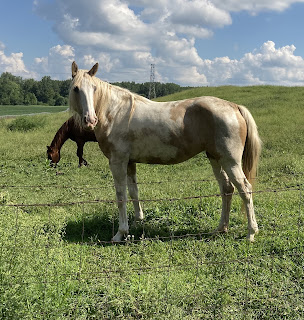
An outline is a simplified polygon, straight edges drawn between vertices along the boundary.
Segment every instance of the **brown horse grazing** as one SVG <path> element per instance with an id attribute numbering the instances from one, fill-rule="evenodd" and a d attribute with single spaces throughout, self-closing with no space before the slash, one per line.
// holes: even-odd
<path id="1" fill-rule="evenodd" d="M 83 148 L 85 143 L 89 141 L 98 142 L 95 136 L 94 131 L 89 131 L 83 130 L 80 126 L 75 123 L 74 117 L 70 117 L 60 128 L 57 132 L 50 146 L 47 146 L 47 154 L 48 158 L 51 162 L 51 164 L 56 166 L 60 159 L 60 151 L 62 146 L 66 140 L 70 139 L 76 142 L 77 146 L 77 155 L 79 158 L 79 168 L 83 165 L 88 166 L 87 160 L 83 159 Z"/>

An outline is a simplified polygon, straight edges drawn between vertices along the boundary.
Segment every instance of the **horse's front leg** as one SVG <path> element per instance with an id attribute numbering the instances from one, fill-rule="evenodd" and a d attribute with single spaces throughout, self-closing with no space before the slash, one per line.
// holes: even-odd
<path id="1" fill-rule="evenodd" d="M 137 179 L 136 174 L 136 163 L 130 163 L 128 164 L 127 173 L 127 178 L 129 194 L 131 198 L 133 201 L 134 210 L 135 214 L 134 220 L 137 221 L 141 221 L 144 219 L 144 215 L 141 206 L 139 202 L 138 195 Z"/>
<path id="2" fill-rule="evenodd" d="M 116 192 L 117 202 L 118 200 L 119 218 L 119 226 L 118 231 L 112 239 L 112 241 L 116 242 L 120 242 L 123 238 L 123 237 L 127 235 L 129 231 L 127 212 L 126 210 L 127 194 L 126 190 L 127 188 L 127 162 L 123 161 L 115 160 L 110 162 L 110 167 L 114 180 Z"/>

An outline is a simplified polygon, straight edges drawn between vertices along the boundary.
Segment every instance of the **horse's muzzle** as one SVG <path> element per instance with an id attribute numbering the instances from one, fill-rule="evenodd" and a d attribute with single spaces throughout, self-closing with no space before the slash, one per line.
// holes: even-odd
<path id="1" fill-rule="evenodd" d="M 85 129 L 92 130 L 94 129 L 98 122 L 98 120 L 97 116 L 89 117 L 91 116 L 84 116 L 83 120 L 84 126 Z"/>

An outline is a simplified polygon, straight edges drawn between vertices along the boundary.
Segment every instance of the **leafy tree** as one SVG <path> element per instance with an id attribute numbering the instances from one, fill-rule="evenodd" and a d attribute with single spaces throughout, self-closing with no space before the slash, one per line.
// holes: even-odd
<path id="1" fill-rule="evenodd" d="M 63 97 L 60 95 L 58 94 L 60 93 L 56 93 L 54 98 L 55 102 L 55 106 L 57 106 L 66 105 L 67 103 L 67 98 Z"/>
<path id="2" fill-rule="evenodd" d="M 30 92 L 26 92 L 28 93 L 25 93 L 24 102 L 25 105 L 37 105 L 37 101 L 38 102 L 36 97 L 34 93 Z"/>
<path id="3" fill-rule="evenodd" d="M 0 78 L 0 104 L 8 105 L 12 105 L 23 104 L 23 96 L 20 84 L 20 79 L 8 73 L 3 73 Z"/>
<path id="4" fill-rule="evenodd" d="M 44 103 L 44 104 L 53 105 L 55 104 L 55 100 L 54 98 L 55 92 L 53 88 L 53 84 L 51 79 L 50 76 L 44 76 L 38 83 L 37 97 L 38 101 Z"/>
<path id="5" fill-rule="evenodd" d="M 66 80 L 64 80 L 59 82 L 59 92 L 61 96 L 66 98 L 70 95 L 69 94 L 70 89 L 72 80 L 70 79 Z"/>

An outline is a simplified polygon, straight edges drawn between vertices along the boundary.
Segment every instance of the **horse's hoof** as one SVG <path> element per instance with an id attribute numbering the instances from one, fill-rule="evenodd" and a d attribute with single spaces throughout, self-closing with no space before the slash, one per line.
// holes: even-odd
<path id="1" fill-rule="evenodd" d="M 127 237 L 125 236 L 129 234 L 125 232 L 122 232 L 118 231 L 114 237 L 113 237 L 111 241 L 115 243 L 121 242 L 124 237 Z"/>
<path id="2" fill-rule="evenodd" d="M 250 234 L 248 235 L 247 236 L 247 241 L 250 241 L 248 242 L 253 243 L 255 241 L 254 236 L 256 234 Z"/>
<path id="3" fill-rule="evenodd" d="M 228 233 L 228 227 L 226 226 L 219 226 L 216 230 L 216 232 L 221 233 Z"/>
<path id="4" fill-rule="evenodd" d="M 254 236 L 259 233 L 259 231 L 257 228 L 256 230 L 250 231 L 249 231 L 247 236 L 247 240 L 252 243 L 255 241 Z"/>

